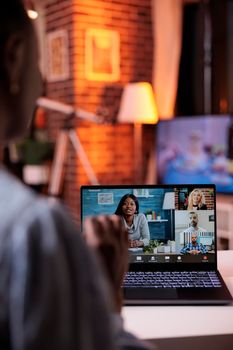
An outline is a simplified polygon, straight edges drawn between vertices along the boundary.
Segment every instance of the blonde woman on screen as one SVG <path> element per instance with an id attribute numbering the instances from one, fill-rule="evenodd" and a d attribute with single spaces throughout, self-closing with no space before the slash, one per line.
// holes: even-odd
<path id="1" fill-rule="evenodd" d="M 195 189 L 189 194 L 188 201 L 188 205 L 187 209 L 190 210 L 206 210 L 207 208 L 207 207 L 205 203 L 205 197 L 203 193 L 200 189 Z"/>

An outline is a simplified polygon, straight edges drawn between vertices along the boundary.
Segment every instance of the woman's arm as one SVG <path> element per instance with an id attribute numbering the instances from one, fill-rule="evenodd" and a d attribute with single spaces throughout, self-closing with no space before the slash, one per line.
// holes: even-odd
<path id="1" fill-rule="evenodd" d="M 139 214 L 140 216 L 139 220 L 140 220 L 139 226 L 140 228 L 140 242 L 141 240 L 144 244 L 144 246 L 145 246 L 149 245 L 150 235 L 150 233 L 148 223 L 146 218 L 144 214 Z"/>

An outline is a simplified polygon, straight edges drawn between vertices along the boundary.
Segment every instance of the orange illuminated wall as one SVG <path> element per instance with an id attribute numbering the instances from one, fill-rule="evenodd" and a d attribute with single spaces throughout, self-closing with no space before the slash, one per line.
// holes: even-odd
<path id="1" fill-rule="evenodd" d="M 116 123 L 116 118 L 123 86 L 128 82 L 137 81 L 152 81 L 152 58 L 153 48 L 151 14 L 151 0 L 111 0 L 60 0 L 47 3 L 46 16 L 47 31 L 51 32 L 60 28 L 67 29 L 69 41 L 69 56 L 70 78 L 65 81 L 47 83 L 47 96 L 65 102 L 94 113 L 100 112 L 104 115 L 102 124 L 94 124 L 77 120 L 74 124 L 80 139 L 98 179 L 101 184 L 133 183 L 134 179 L 133 168 L 134 164 L 133 143 L 133 126 L 128 124 L 122 125 Z M 119 52 L 120 64 L 120 75 L 117 81 L 107 79 L 90 80 L 85 72 L 86 66 L 86 32 L 91 29 L 116 31 L 120 44 Z M 74 214 L 75 219 L 79 219 L 79 191 L 80 185 L 89 183 L 87 176 L 71 145 L 67 159 L 63 199 Z M 49 130 L 51 138 L 55 140 L 58 132 L 64 123 L 64 117 L 53 113 L 49 119 Z M 153 141 L 154 127 L 144 127 L 145 136 L 144 155 L 145 165 L 148 157 L 149 142 Z"/>

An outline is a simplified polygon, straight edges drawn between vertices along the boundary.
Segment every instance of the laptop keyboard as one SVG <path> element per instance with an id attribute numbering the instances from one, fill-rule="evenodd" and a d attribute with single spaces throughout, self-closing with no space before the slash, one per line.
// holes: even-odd
<path id="1" fill-rule="evenodd" d="M 157 288 L 204 288 L 221 287 L 221 282 L 216 272 L 214 271 L 167 271 L 169 272 L 164 271 L 162 272 L 127 272 L 124 280 L 123 287 L 134 287 Z"/>

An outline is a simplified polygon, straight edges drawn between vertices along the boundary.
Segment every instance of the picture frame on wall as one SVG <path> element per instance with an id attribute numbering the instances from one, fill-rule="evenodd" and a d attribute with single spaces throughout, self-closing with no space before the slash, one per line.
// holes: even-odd
<path id="1" fill-rule="evenodd" d="M 114 197 L 113 192 L 110 192 L 106 193 L 98 193 L 98 204 L 101 205 L 107 205 L 105 204 L 112 205 L 114 202 Z"/>
<path id="2" fill-rule="evenodd" d="M 85 41 L 85 76 L 87 80 L 102 81 L 112 82 L 120 80 L 120 37 L 118 32 L 114 30 L 89 28 L 86 32 Z"/>
<path id="3" fill-rule="evenodd" d="M 47 57 L 48 55 L 47 78 L 48 82 L 54 82 L 66 80 L 68 79 L 70 74 L 69 69 L 69 62 L 68 39 L 68 34 L 66 30 L 62 29 L 51 32 L 47 34 Z"/>

